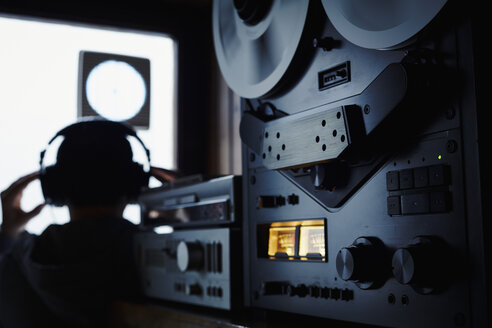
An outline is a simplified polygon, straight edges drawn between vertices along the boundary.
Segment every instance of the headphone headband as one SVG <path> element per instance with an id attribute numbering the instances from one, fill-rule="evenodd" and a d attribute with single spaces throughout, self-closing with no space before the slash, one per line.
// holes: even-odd
<path id="1" fill-rule="evenodd" d="M 127 123 L 121 122 L 110 121 L 102 118 L 94 117 L 89 117 L 67 126 L 61 130 L 56 133 L 54 137 L 52 137 L 48 143 L 48 146 L 56 139 L 61 136 L 66 137 L 70 137 L 70 136 L 80 132 L 80 130 L 84 129 L 86 124 L 90 124 L 92 126 L 96 125 L 101 127 L 115 129 L 120 130 L 122 134 L 134 137 L 144 149 L 150 169 L 150 162 L 151 162 L 149 149 L 145 145 L 143 141 L 139 138 L 135 130 L 129 125 Z M 46 151 L 45 148 L 41 153 L 40 160 L 40 164 L 43 168 L 43 162 Z"/>

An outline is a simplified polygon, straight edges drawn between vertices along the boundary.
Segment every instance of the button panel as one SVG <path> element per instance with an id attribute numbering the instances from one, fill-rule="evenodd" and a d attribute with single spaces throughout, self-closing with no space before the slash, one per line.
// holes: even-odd
<path id="1" fill-rule="evenodd" d="M 448 212 L 451 208 L 451 199 L 449 190 L 449 184 L 451 183 L 449 166 L 441 164 L 394 171 L 388 171 L 386 174 L 386 186 L 389 194 L 387 198 L 387 212 L 389 216 L 412 215 Z"/>
<path id="2" fill-rule="evenodd" d="M 300 284 L 298 285 L 292 285 L 284 281 L 280 282 L 276 281 L 270 282 L 263 282 L 262 293 L 264 296 L 273 295 L 279 295 L 304 298 L 309 297 L 319 299 L 327 299 L 349 301 L 354 300 L 354 291 L 347 288 L 342 289 L 336 287 L 332 288 L 324 286 Z"/>

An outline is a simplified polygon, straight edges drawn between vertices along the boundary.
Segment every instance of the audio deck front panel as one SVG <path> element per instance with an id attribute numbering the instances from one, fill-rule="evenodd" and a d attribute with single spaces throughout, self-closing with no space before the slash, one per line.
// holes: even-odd
<path id="1" fill-rule="evenodd" d="M 139 277 L 144 295 L 152 299 L 176 302 L 196 305 L 224 310 L 232 310 L 243 306 L 243 273 L 241 221 L 241 176 L 228 175 L 205 180 L 201 177 L 191 176 L 176 180 L 169 186 L 149 189 L 142 194 L 139 200 L 143 218 L 140 232 L 136 234 L 134 248 L 139 270 Z"/>
<path id="2" fill-rule="evenodd" d="M 136 239 L 136 251 L 144 295 L 153 298 L 193 304 L 222 309 L 230 310 L 232 302 L 231 289 L 231 282 L 241 276 L 232 277 L 231 270 L 231 256 L 240 257 L 238 249 L 231 249 L 230 232 L 229 228 L 216 228 L 212 229 L 196 229 L 176 231 L 171 234 L 140 233 Z"/>

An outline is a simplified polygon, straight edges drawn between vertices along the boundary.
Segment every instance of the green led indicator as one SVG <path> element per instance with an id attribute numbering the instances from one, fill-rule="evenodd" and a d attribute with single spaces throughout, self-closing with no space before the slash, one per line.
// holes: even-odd
<path id="1" fill-rule="evenodd" d="M 438 155 L 437 157 L 439 161 L 440 160 L 442 159 L 442 155 Z"/>

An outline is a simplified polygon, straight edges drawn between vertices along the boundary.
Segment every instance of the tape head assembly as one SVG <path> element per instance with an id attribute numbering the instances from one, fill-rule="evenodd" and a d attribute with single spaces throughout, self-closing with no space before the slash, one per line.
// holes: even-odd
<path id="1" fill-rule="evenodd" d="M 88 118 L 63 128 L 50 140 L 46 149 L 41 152 L 40 159 L 40 180 L 43 193 L 46 203 L 56 206 L 112 205 L 122 202 L 135 202 L 143 188 L 148 186 L 150 166 L 150 153 L 133 128 L 126 124 L 119 122 L 110 121 L 100 118 Z M 146 155 L 146 163 L 138 163 L 133 160 L 134 152 L 131 148 L 138 144 L 143 148 Z"/>

